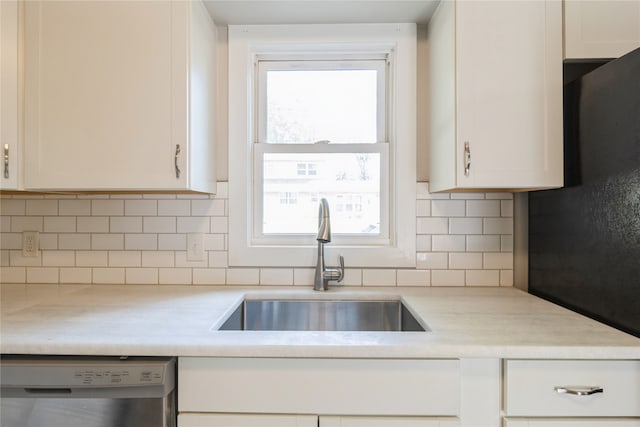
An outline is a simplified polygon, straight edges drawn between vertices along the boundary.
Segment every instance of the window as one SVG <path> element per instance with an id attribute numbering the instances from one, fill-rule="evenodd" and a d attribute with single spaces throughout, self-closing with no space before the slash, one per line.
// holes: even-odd
<path id="1" fill-rule="evenodd" d="M 415 26 L 411 24 L 360 24 L 355 25 L 259 26 L 229 26 L 229 99 L 230 195 L 230 227 L 229 254 L 230 265 L 277 266 L 313 266 L 316 247 L 318 199 L 324 197 L 329 200 L 333 238 L 331 246 L 344 254 L 348 266 L 415 266 Z"/>

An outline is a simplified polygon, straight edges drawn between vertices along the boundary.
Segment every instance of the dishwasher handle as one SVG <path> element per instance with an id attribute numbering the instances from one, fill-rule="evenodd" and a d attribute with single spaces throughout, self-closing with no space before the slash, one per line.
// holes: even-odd
<path id="1" fill-rule="evenodd" d="M 104 398 L 108 399 L 133 398 L 163 398 L 171 393 L 174 389 L 168 389 L 162 385 L 151 385 L 147 386 L 109 387 L 36 387 L 4 386 L 0 389 L 0 398 L 53 398 L 62 399 L 83 398 L 94 399 Z"/>

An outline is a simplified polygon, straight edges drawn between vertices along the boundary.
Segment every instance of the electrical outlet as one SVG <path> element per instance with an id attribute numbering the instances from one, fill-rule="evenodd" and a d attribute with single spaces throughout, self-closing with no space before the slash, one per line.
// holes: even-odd
<path id="1" fill-rule="evenodd" d="M 187 236 L 187 261 L 204 261 L 205 259 L 204 242 L 203 233 L 188 233 Z"/>
<path id="2" fill-rule="evenodd" d="M 39 254 L 39 231 L 23 231 L 22 238 L 22 253 L 24 257 L 37 257 Z"/>

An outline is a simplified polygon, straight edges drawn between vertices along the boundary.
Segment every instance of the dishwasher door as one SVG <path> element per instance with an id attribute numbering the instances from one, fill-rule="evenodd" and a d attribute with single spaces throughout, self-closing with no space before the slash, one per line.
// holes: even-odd
<path id="1" fill-rule="evenodd" d="M 54 358 L 32 357 L 2 357 L 0 364 L 0 426 L 8 427 L 176 427 L 175 367 L 175 358 L 86 358 L 66 357 Z"/>

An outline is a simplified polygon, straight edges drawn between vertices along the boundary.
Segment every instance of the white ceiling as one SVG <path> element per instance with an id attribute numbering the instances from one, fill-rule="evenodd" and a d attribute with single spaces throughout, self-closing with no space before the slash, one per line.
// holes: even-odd
<path id="1" fill-rule="evenodd" d="M 231 24 L 300 24 L 335 23 L 427 23 L 437 6 L 440 0 L 278 0 L 203 0 L 206 6 L 217 25 L 225 26 Z"/>

